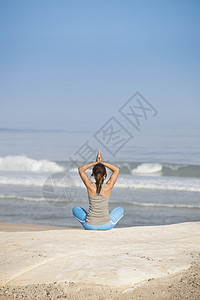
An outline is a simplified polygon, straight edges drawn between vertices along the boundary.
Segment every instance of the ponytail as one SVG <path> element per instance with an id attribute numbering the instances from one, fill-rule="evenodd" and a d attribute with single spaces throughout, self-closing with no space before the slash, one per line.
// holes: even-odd
<path id="1" fill-rule="evenodd" d="M 92 176 L 95 176 L 96 181 L 97 193 L 99 194 L 102 188 L 103 182 L 104 182 L 104 178 L 105 178 L 107 174 L 106 175 L 106 170 L 104 165 L 100 163 L 99 163 L 94 166 Z"/>
<path id="2" fill-rule="evenodd" d="M 96 177 L 96 183 L 98 195 L 100 193 L 104 180 L 104 175 L 103 177 L 102 173 L 98 173 Z"/>

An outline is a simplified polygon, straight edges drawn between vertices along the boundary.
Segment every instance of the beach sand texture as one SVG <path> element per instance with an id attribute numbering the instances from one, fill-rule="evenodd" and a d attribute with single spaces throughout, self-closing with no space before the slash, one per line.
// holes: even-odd
<path id="1" fill-rule="evenodd" d="M 185 299 L 200 299 L 199 261 L 200 245 L 200 222 L 159 226 L 118 228 L 108 231 L 86 231 L 81 229 L 47 230 L 50 228 L 35 228 L 36 231 L 23 231 L 16 225 L 18 232 L 4 232 L 1 225 L 0 239 L 1 241 L 0 254 L 1 267 L 0 284 L 1 288 L 0 299 L 52 299 Z"/>

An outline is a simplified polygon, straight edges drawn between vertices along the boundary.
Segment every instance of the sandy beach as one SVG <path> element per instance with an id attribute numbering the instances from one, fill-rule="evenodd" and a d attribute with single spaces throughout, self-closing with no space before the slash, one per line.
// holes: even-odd
<path id="1" fill-rule="evenodd" d="M 56 230 L 65 230 L 69 229 L 71 230 L 75 228 L 70 227 L 52 226 L 41 225 L 33 224 L 24 224 L 16 223 L 0 222 L 0 232 L 17 232 L 34 231 L 39 231 Z"/>
<path id="2" fill-rule="evenodd" d="M 200 299 L 200 222 L 162 226 L 118 228 L 102 232 L 46 226 L 21 224 L 0 223 L 1 254 L 0 299 L 105 299 Z"/>

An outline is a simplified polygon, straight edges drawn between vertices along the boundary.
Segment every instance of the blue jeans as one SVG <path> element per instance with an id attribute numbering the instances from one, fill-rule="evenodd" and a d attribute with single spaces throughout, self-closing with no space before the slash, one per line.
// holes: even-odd
<path id="1" fill-rule="evenodd" d="M 124 210 L 122 207 L 118 207 L 112 210 L 112 211 L 110 214 L 111 221 L 105 224 L 99 225 L 93 225 L 89 224 L 86 222 L 87 212 L 85 209 L 77 206 L 76 206 L 72 208 L 73 216 L 81 223 L 84 228 L 84 229 L 91 230 L 107 230 L 112 229 L 123 216 L 124 214 Z"/>

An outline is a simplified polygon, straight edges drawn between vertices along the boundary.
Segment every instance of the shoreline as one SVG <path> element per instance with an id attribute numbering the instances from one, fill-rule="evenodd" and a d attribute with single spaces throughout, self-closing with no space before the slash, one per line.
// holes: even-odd
<path id="1" fill-rule="evenodd" d="M 0 232 L 18 232 L 35 231 L 40 231 L 57 230 L 67 230 L 76 229 L 78 228 L 72 227 L 55 226 L 45 225 L 32 224 L 20 223 L 2 222 L 0 222 Z"/>
<path id="2" fill-rule="evenodd" d="M 37 225 L 36 231 L 27 231 L 27 226 L 25 231 L 0 231 L 1 244 L 0 251 L 0 259 L 2 272 L 0 280 L 0 300 L 6 300 L 18 298 L 23 299 L 38 299 L 42 300 L 53 299 L 86 299 L 90 300 L 101 299 L 111 299 L 166 300 L 190 300 L 200 299 L 200 222 L 182 223 L 171 225 L 140 227 L 116 228 L 109 231 L 87 231 L 77 228 L 65 228 L 61 229 L 56 227 Z"/>

